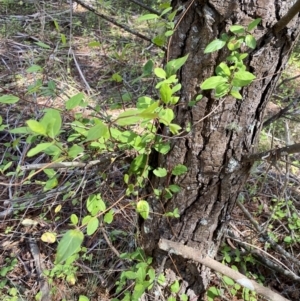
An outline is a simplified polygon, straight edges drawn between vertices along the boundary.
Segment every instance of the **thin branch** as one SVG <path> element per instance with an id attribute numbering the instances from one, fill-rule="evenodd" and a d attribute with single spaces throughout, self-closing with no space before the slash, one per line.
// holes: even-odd
<path id="1" fill-rule="evenodd" d="M 264 238 L 272 247 L 275 250 L 280 253 L 291 261 L 299 267 L 300 267 L 300 261 L 294 257 L 279 245 L 266 234 L 249 212 L 243 205 L 240 201 L 237 201 L 237 203 L 238 207 L 242 210 L 245 215 L 255 228 Z"/>
<path id="2" fill-rule="evenodd" d="M 227 231 L 228 237 L 228 238 L 232 239 L 238 244 L 244 248 L 260 261 L 262 263 L 272 270 L 273 270 L 295 281 L 300 282 L 300 277 L 298 276 L 292 271 L 278 260 L 265 251 L 257 247 L 244 242 L 237 238 L 235 236 L 231 231 Z M 266 257 L 268 256 L 272 257 L 276 262 L 277 260 L 277 264 L 275 263 L 271 260 Z M 285 269 L 279 265 L 283 266 L 287 269 Z M 256 248 L 256 250 L 254 249 L 252 248 Z"/>
<path id="3" fill-rule="evenodd" d="M 164 239 L 160 239 L 158 244 L 159 248 L 165 251 L 170 252 L 188 259 L 198 262 L 203 265 L 231 278 L 244 287 L 248 288 L 255 291 L 270 300 L 275 301 L 288 301 L 288 300 L 270 289 L 261 285 L 254 281 L 249 279 L 242 274 L 230 268 L 207 256 L 207 257 L 202 258 L 203 256 L 200 251 L 182 244 Z"/>
<path id="4" fill-rule="evenodd" d="M 287 78 L 281 81 L 276 88 L 277 89 L 282 85 L 288 82 L 298 78 L 300 77 L 300 75 L 295 76 L 290 78 Z"/>
<path id="5" fill-rule="evenodd" d="M 92 12 L 98 16 L 115 25 L 134 35 L 151 43 L 152 43 L 152 40 L 144 35 L 131 29 L 127 26 L 119 23 L 112 18 L 98 12 L 97 10 L 90 6 L 84 3 L 83 1 L 79 0 L 73 0 L 73 2 L 75 2 L 79 4 L 83 7 Z M 160 46 L 155 45 L 158 47 Z"/>
<path id="6" fill-rule="evenodd" d="M 263 152 L 254 154 L 247 155 L 243 157 L 242 162 L 253 162 L 265 159 L 269 160 L 267 161 L 275 162 L 283 156 L 290 155 L 288 154 L 300 153 L 300 143 L 295 144 L 284 147 Z"/>
<path id="7" fill-rule="evenodd" d="M 160 12 L 159 12 L 152 8 L 148 6 L 143 3 L 140 2 L 136 0 L 130 0 L 128 1 L 132 2 L 145 9 L 152 13 L 157 14 L 155 15 L 160 15 Z"/>
<path id="8" fill-rule="evenodd" d="M 286 14 L 286 15 L 281 18 L 273 27 L 272 29 L 275 34 L 276 34 L 286 27 L 286 26 L 296 15 L 296 14 L 300 12 L 300 0 L 297 0 L 296 2 L 289 10 Z"/>
<path id="9" fill-rule="evenodd" d="M 263 123 L 263 127 L 267 127 L 268 126 L 275 121 L 282 117 L 284 117 L 285 114 L 289 112 L 288 111 L 300 101 L 300 98 L 298 98 L 296 99 L 284 108 L 282 109 L 276 114 L 268 119 Z M 285 101 L 285 100 L 286 99 L 282 100 Z"/>

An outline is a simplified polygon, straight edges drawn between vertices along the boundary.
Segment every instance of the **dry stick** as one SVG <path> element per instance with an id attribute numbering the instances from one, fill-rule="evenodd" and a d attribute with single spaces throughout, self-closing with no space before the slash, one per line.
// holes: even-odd
<path id="1" fill-rule="evenodd" d="M 269 237 L 267 237 L 267 241 L 273 248 L 291 261 L 299 267 L 300 267 L 300 261 L 298 260 L 293 256 L 285 250 L 279 245 Z M 263 230 L 258 224 L 256 220 L 254 220 L 252 216 L 249 212 L 243 205 L 241 202 L 237 201 L 237 204 L 258 232 L 263 234 Z"/>
<path id="2" fill-rule="evenodd" d="M 189 259 L 193 260 L 228 277 L 234 280 L 239 284 L 244 287 L 255 291 L 259 294 L 272 301 L 290 301 L 268 288 L 261 285 L 254 281 L 249 279 L 242 274 L 228 267 L 209 257 L 201 258 L 203 256 L 199 250 L 186 246 L 182 244 L 164 239 L 160 239 L 158 244 L 159 248 L 165 251 L 170 252 L 183 257 Z"/>
<path id="3" fill-rule="evenodd" d="M 79 4 L 85 8 L 89 11 L 93 12 L 93 13 L 111 23 L 138 37 L 152 43 L 152 40 L 142 34 L 131 29 L 125 25 L 119 23 L 113 19 L 107 16 L 100 13 L 92 7 L 84 3 L 83 1 L 79 0 L 73 0 L 73 2 L 75 2 Z M 164 47 L 160 47 L 156 45 L 157 47 L 162 48 Z"/>
<path id="4" fill-rule="evenodd" d="M 45 269 L 44 263 L 41 261 L 41 257 L 39 249 L 36 242 L 34 238 L 29 238 L 29 245 L 32 256 L 33 257 L 37 273 L 38 280 L 40 285 L 41 297 L 41 301 L 51 301 L 50 295 L 50 291 L 48 283 L 46 278 L 43 276 L 43 272 Z"/>
<path id="5" fill-rule="evenodd" d="M 244 242 L 237 238 L 235 236 L 231 231 L 227 231 L 228 237 L 244 248 L 254 256 L 262 263 L 271 269 L 274 270 L 279 273 L 286 276 L 291 279 L 295 281 L 300 282 L 300 277 L 298 276 L 286 266 L 284 264 L 274 257 L 267 252 L 259 248 L 254 245 Z M 268 259 L 265 255 L 269 256 L 270 257 L 278 263 L 278 264 L 274 263 L 272 260 Z M 260 254 L 263 253 L 265 254 Z"/>

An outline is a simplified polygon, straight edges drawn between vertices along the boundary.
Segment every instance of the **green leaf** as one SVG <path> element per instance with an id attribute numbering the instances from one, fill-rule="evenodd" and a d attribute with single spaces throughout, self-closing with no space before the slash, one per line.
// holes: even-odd
<path id="1" fill-rule="evenodd" d="M 289 244 L 289 242 L 290 244 L 293 240 L 291 236 L 287 236 L 284 238 L 284 242 Z"/>
<path id="2" fill-rule="evenodd" d="M 168 187 L 173 193 L 177 193 L 181 191 L 181 190 L 180 186 L 173 184 Z"/>
<path id="3" fill-rule="evenodd" d="M 156 14 L 148 14 L 141 16 L 136 20 L 140 22 L 143 21 L 151 20 L 159 18 L 160 17 Z"/>
<path id="4" fill-rule="evenodd" d="M 222 97 L 226 95 L 227 95 L 230 90 L 230 85 L 228 83 L 224 83 L 219 85 L 218 85 L 215 90 L 215 96 L 218 98 Z"/>
<path id="5" fill-rule="evenodd" d="M 104 216 L 104 222 L 108 224 L 109 224 L 113 221 L 114 211 L 113 209 L 109 210 Z"/>
<path id="6" fill-rule="evenodd" d="M 29 152 L 27 154 L 28 157 L 31 157 L 45 150 L 53 145 L 52 143 L 41 143 L 39 144 L 35 147 L 29 150 Z"/>
<path id="7" fill-rule="evenodd" d="M 149 59 L 151 60 L 148 60 L 146 64 L 143 67 L 143 74 L 144 76 L 151 75 L 153 70 L 153 66 L 154 66 L 153 60 Z"/>
<path id="8" fill-rule="evenodd" d="M 92 235 L 95 233 L 98 228 L 99 224 L 99 221 L 97 217 L 94 217 L 90 219 L 87 225 L 87 235 L 91 236 Z"/>
<path id="9" fill-rule="evenodd" d="M 76 226 L 78 223 L 78 218 L 76 214 L 72 214 L 70 217 L 71 223 Z"/>
<path id="10" fill-rule="evenodd" d="M 97 41 L 92 41 L 88 43 L 88 46 L 91 47 L 97 47 L 101 46 L 101 43 Z"/>
<path id="11" fill-rule="evenodd" d="M 88 130 L 86 141 L 90 141 L 99 139 L 101 137 L 105 136 L 105 135 L 108 131 L 108 126 L 101 122 L 97 122 L 99 123 L 97 124 Z"/>
<path id="12" fill-rule="evenodd" d="M 173 168 L 172 173 L 173 175 L 178 176 L 183 174 L 187 172 L 188 170 L 188 169 L 185 165 L 179 164 L 177 165 Z"/>
<path id="13" fill-rule="evenodd" d="M 147 219 L 149 215 L 150 209 L 150 207 L 147 201 L 143 200 L 140 200 L 137 204 L 137 208 L 136 210 L 141 216 L 142 217 L 145 219 Z"/>
<path id="14" fill-rule="evenodd" d="M 237 39 L 232 39 L 228 42 L 227 46 L 230 51 L 232 51 L 236 50 L 241 47 L 242 43 L 242 41 Z"/>
<path id="15" fill-rule="evenodd" d="M 70 110 L 74 108 L 80 104 L 83 100 L 84 99 L 84 95 L 83 93 L 79 93 L 75 95 L 71 97 L 71 98 L 67 100 L 66 105 L 65 105 L 67 110 Z"/>
<path id="16" fill-rule="evenodd" d="M 68 156 L 72 158 L 75 158 L 80 154 L 84 152 L 84 148 L 80 146 L 76 145 L 73 145 L 68 151 Z"/>
<path id="17" fill-rule="evenodd" d="M 216 74 L 220 76 L 222 76 L 229 77 L 231 74 L 231 72 L 229 68 L 226 63 L 223 62 L 219 64 L 216 68 Z"/>
<path id="18" fill-rule="evenodd" d="M 169 85 L 170 84 L 162 84 L 160 90 L 160 92 L 161 100 L 166 104 L 170 103 L 172 95 L 172 90 Z"/>
<path id="19" fill-rule="evenodd" d="M 49 49 L 52 48 L 48 45 L 40 41 L 36 42 L 35 43 L 35 44 L 45 49 Z"/>
<path id="20" fill-rule="evenodd" d="M 121 126 L 131 125 L 135 125 L 137 123 L 141 120 L 141 116 L 139 115 L 141 112 L 141 110 L 134 109 L 130 109 L 120 114 L 119 115 L 116 120 L 116 123 Z"/>
<path id="21" fill-rule="evenodd" d="M 4 95 L 0 97 L 0 103 L 7 104 L 13 104 L 19 101 L 19 98 L 13 95 L 7 94 L 9 95 Z"/>
<path id="22" fill-rule="evenodd" d="M 179 131 L 182 129 L 179 125 L 172 123 L 169 125 L 170 132 L 175 135 L 179 133 Z"/>
<path id="23" fill-rule="evenodd" d="M 35 133 L 41 135 L 45 136 L 46 134 L 46 128 L 39 122 L 35 120 L 30 120 L 26 121 L 26 122 L 30 130 Z"/>
<path id="24" fill-rule="evenodd" d="M 27 69 L 26 70 L 27 73 L 41 72 L 43 70 L 42 67 L 41 67 L 38 65 L 33 65 L 31 66 Z"/>
<path id="25" fill-rule="evenodd" d="M 58 245 L 57 250 L 55 262 L 55 264 L 57 264 L 61 263 L 67 259 L 71 256 L 79 251 L 84 238 L 84 234 L 79 230 L 75 229 L 73 230 L 68 230 L 63 236 Z"/>
<path id="26" fill-rule="evenodd" d="M 182 294 L 181 296 L 180 294 L 180 300 L 183 301 L 188 301 L 188 296 L 186 294 Z"/>
<path id="27" fill-rule="evenodd" d="M 207 296 L 212 299 L 209 300 L 214 300 L 214 298 L 221 295 L 220 292 L 220 291 L 217 287 L 213 286 L 211 286 L 207 291 Z"/>
<path id="28" fill-rule="evenodd" d="M 165 177 L 167 174 L 167 170 L 164 168 L 160 168 L 160 167 L 154 170 L 153 171 L 154 174 L 158 177 Z"/>
<path id="29" fill-rule="evenodd" d="M 201 84 L 200 88 L 203 90 L 214 89 L 219 85 L 223 83 L 227 83 L 228 82 L 228 78 L 225 78 L 221 76 L 213 76 L 207 79 Z"/>
<path id="30" fill-rule="evenodd" d="M 176 293 L 175 294 L 179 292 L 180 287 L 179 282 L 177 279 L 171 286 L 170 288 L 172 293 Z"/>
<path id="31" fill-rule="evenodd" d="M 239 71 L 234 74 L 234 77 L 231 84 L 236 87 L 243 87 L 249 85 L 256 77 L 251 73 L 247 71 Z"/>
<path id="32" fill-rule="evenodd" d="M 256 47 L 256 39 L 251 35 L 246 35 L 245 42 L 247 46 L 253 49 L 257 48 Z"/>
<path id="33" fill-rule="evenodd" d="M 168 143 L 164 143 L 160 142 L 156 144 L 155 143 L 154 149 L 160 153 L 165 155 L 166 154 L 169 152 L 171 147 L 170 148 L 170 143 L 166 142 Z"/>
<path id="34" fill-rule="evenodd" d="M 162 109 L 159 114 L 159 122 L 160 122 L 166 125 L 169 125 L 173 119 L 174 119 L 175 115 L 172 109 L 168 108 L 166 109 Z"/>
<path id="35" fill-rule="evenodd" d="M 224 40 L 217 39 L 213 41 L 207 45 L 204 51 L 204 53 L 210 53 L 218 50 L 222 48 L 226 45 L 226 41 Z"/>
<path id="36" fill-rule="evenodd" d="M 232 25 L 232 27 L 231 25 L 229 29 L 232 33 L 237 34 L 244 34 L 245 32 L 245 30 L 243 26 L 237 25 Z"/>
<path id="37" fill-rule="evenodd" d="M 222 279 L 225 283 L 226 284 L 230 286 L 233 286 L 235 283 L 232 279 L 224 275 L 223 274 Z"/>
<path id="38" fill-rule="evenodd" d="M 91 300 L 87 297 L 83 295 L 81 295 L 80 294 L 79 299 L 78 301 L 89 301 Z"/>
<path id="39" fill-rule="evenodd" d="M 84 226 L 88 224 L 88 223 L 93 217 L 89 215 L 86 215 L 82 220 L 81 224 L 82 222 L 82 226 Z"/>
<path id="40" fill-rule="evenodd" d="M 123 79 L 122 78 L 118 73 L 114 73 L 111 78 L 112 78 L 112 80 L 118 83 L 122 82 Z"/>
<path id="41" fill-rule="evenodd" d="M 238 92 L 240 91 L 232 90 L 230 92 L 230 96 L 231 94 L 234 98 L 238 99 L 242 99 L 242 95 Z"/>
<path id="42" fill-rule="evenodd" d="M 132 271 L 126 271 L 125 270 L 124 275 L 127 279 L 132 280 L 136 279 L 137 277 L 136 273 Z"/>
<path id="43" fill-rule="evenodd" d="M 40 122 L 47 130 L 47 135 L 52 138 L 54 139 L 59 133 L 61 128 L 62 123 L 62 119 L 59 111 L 55 109 L 49 108 L 50 109 L 45 109 L 45 114 L 41 120 Z"/>
<path id="44" fill-rule="evenodd" d="M 155 75 L 159 78 L 166 79 L 166 73 L 164 69 L 160 68 L 155 68 L 154 71 Z"/>
<path id="45" fill-rule="evenodd" d="M 175 59 L 170 61 L 166 64 L 165 69 L 167 74 L 167 78 L 168 78 L 172 75 L 176 74 L 177 71 L 184 65 L 188 58 L 188 54 L 183 57 Z"/>
<path id="46" fill-rule="evenodd" d="M 247 30 L 250 31 L 254 29 L 261 21 L 262 19 L 260 18 L 258 18 L 256 19 L 249 24 Z"/>
<path id="47" fill-rule="evenodd" d="M 97 195 L 90 195 L 88 198 L 86 205 L 88 212 L 90 212 L 92 216 L 94 216 L 100 212 L 102 212 L 106 210 L 106 206 L 100 195 L 99 194 Z"/>

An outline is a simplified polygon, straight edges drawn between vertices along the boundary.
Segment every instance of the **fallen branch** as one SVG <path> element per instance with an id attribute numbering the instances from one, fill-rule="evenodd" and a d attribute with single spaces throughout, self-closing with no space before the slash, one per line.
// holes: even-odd
<path id="1" fill-rule="evenodd" d="M 202 264 L 232 279 L 242 286 L 255 291 L 263 296 L 269 300 L 274 301 L 289 301 L 289 300 L 274 292 L 268 288 L 261 285 L 254 281 L 249 279 L 242 274 L 228 267 L 209 257 L 202 258 L 201 252 L 193 248 L 183 245 L 179 243 L 170 241 L 165 239 L 160 239 L 158 245 L 160 249 L 169 252 L 176 254 L 188 259 L 191 259 Z"/>

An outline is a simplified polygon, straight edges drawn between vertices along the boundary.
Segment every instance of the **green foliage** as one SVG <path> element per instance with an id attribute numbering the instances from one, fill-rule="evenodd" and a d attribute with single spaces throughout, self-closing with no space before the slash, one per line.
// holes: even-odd
<path id="1" fill-rule="evenodd" d="M 229 56 L 226 59 L 227 62 L 222 62 L 217 66 L 215 71 L 216 75 L 205 80 L 200 86 L 202 90 L 207 90 L 214 89 L 215 93 L 215 97 L 220 98 L 228 94 L 237 99 L 242 99 L 242 95 L 240 93 L 241 88 L 249 85 L 256 77 L 251 73 L 247 71 L 243 61 L 247 56 L 249 54 L 243 52 L 242 48 L 244 44 L 251 49 L 255 49 L 256 45 L 256 40 L 251 34 L 247 32 L 253 30 L 259 23 L 262 20 L 259 18 L 250 23 L 247 30 L 242 26 L 238 25 L 233 25 L 228 29 L 235 35 L 231 37 L 224 33 L 221 38 L 213 41 L 205 48 L 204 53 L 210 53 L 222 49 L 227 43 L 227 48 L 231 51 Z"/>

